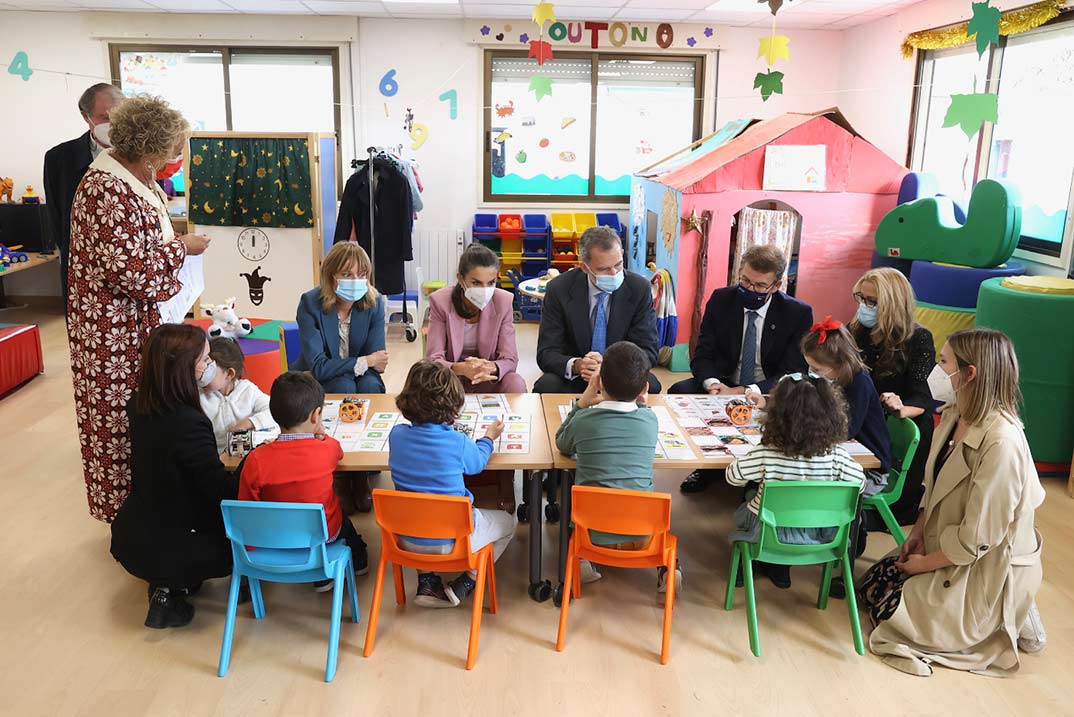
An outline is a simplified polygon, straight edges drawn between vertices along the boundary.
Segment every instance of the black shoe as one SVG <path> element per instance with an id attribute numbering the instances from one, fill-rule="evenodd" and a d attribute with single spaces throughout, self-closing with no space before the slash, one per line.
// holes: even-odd
<path id="1" fill-rule="evenodd" d="M 741 561 L 739 564 L 737 573 L 735 579 L 735 587 L 739 588 L 744 586 L 743 567 Z"/>
<path id="2" fill-rule="evenodd" d="M 789 566 L 765 563 L 760 561 L 754 561 L 757 571 L 769 578 L 775 587 L 782 589 L 789 589 L 791 585 Z"/>
<path id="3" fill-rule="evenodd" d="M 711 480 L 704 471 L 694 471 L 685 478 L 680 486 L 680 491 L 685 494 L 690 494 L 702 492 L 708 488 L 711 483 Z"/>
<path id="4" fill-rule="evenodd" d="M 829 597 L 833 599 L 843 600 L 846 596 L 845 584 L 842 577 L 833 577 L 831 580 L 829 590 Z"/>
<path id="5" fill-rule="evenodd" d="M 149 601 L 149 607 L 144 625 L 149 628 L 160 629 L 187 626 L 193 619 L 195 611 L 194 607 L 181 596 L 171 594 L 166 588 L 156 588 Z"/>
<path id="6" fill-rule="evenodd" d="M 203 584 L 202 580 L 186 588 L 172 589 L 169 591 L 173 594 L 183 597 L 189 597 L 197 594 L 200 590 Z M 151 584 L 147 588 L 147 599 L 151 599 L 154 592 L 157 588 Z"/>
<path id="7" fill-rule="evenodd" d="M 416 604 L 423 607 L 436 608 L 449 608 L 457 606 L 459 602 L 453 593 L 449 596 L 446 592 L 440 576 L 434 573 L 421 573 L 418 577 L 418 587 L 415 599 Z"/>
<path id="8" fill-rule="evenodd" d="M 360 546 L 357 551 L 352 547 L 352 560 L 354 571 L 356 576 L 363 576 L 369 573 L 369 569 L 368 550 L 365 542 L 359 534 L 358 539 Z"/>

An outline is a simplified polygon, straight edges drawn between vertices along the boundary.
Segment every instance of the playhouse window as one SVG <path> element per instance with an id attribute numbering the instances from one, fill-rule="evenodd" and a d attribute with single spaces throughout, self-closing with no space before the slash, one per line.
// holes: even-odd
<path id="1" fill-rule="evenodd" d="M 973 44 L 949 50 L 922 52 L 913 131 L 912 168 L 936 175 L 941 192 L 965 203 L 969 198 L 973 185 L 982 178 L 1007 179 L 1018 188 L 1022 202 L 1022 234 L 1018 248 L 1028 259 L 1066 268 L 1069 264 L 1073 242 L 1071 224 L 1068 220 L 1074 198 L 1074 145 L 1054 138 L 1066 136 L 1070 117 L 1074 112 L 1074 77 L 1069 70 L 1074 63 L 1074 21 L 1059 19 L 1030 32 L 1004 37 L 979 59 Z M 974 93 L 974 78 L 977 91 L 998 94 L 998 123 L 986 123 L 979 134 L 967 141 L 960 127 L 941 127 L 952 94 Z"/>
<path id="2" fill-rule="evenodd" d="M 700 129 L 702 73 L 702 57 L 679 57 L 668 59 L 648 56 L 557 52 L 556 57 L 540 66 L 523 51 L 486 51 L 484 179 L 485 201 L 628 201 L 631 174 L 697 138 Z M 552 94 L 538 100 L 529 87 L 534 73 L 552 79 Z"/>

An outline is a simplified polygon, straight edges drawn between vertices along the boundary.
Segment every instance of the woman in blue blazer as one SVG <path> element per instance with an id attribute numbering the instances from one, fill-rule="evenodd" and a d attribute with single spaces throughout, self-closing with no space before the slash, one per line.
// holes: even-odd
<path id="1" fill-rule="evenodd" d="M 328 393 L 385 393 L 385 387 L 381 376 L 387 365 L 388 355 L 385 349 L 385 302 L 368 280 L 372 272 L 370 258 L 357 243 L 342 242 L 333 246 L 321 264 L 321 285 L 302 295 L 296 312 L 302 352 L 293 370 L 309 370 Z"/>

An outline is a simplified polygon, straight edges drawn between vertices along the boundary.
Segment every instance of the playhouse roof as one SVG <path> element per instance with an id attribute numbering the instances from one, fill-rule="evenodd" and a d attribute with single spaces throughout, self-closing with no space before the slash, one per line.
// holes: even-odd
<path id="1" fill-rule="evenodd" d="M 836 107 L 812 113 L 786 113 L 768 120 L 736 120 L 728 123 L 714 134 L 662 161 L 640 171 L 637 175 L 686 193 L 695 193 L 761 189 L 764 159 L 763 148 L 770 144 L 786 144 L 790 145 L 827 144 L 826 192 L 897 193 L 906 168 L 886 155 L 859 135 Z"/>

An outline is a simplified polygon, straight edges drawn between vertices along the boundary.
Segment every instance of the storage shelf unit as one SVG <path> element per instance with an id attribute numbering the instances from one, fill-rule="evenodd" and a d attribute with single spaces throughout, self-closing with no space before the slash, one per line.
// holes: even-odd
<path id="1" fill-rule="evenodd" d="M 578 241 L 584 231 L 594 226 L 608 226 L 622 238 L 623 228 L 617 213 L 612 212 L 606 213 L 577 212 L 573 213 L 551 213 L 551 243 L 552 247 L 551 266 L 562 272 L 569 270 L 579 265 L 580 259 L 578 247 Z"/>
<path id="2" fill-rule="evenodd" d="M 503 289 L 513 290 L 513 284 L 507 276 L 509 270 L 517 270 L 525 278 L 534 278 L 545 272 L 549 267 L 550 239 L 551 232 L 547 217 L 541 214 L 475 214 L 472 229 L 472 239 L 485 245 L 500 257 L 500 284 Z"/>

